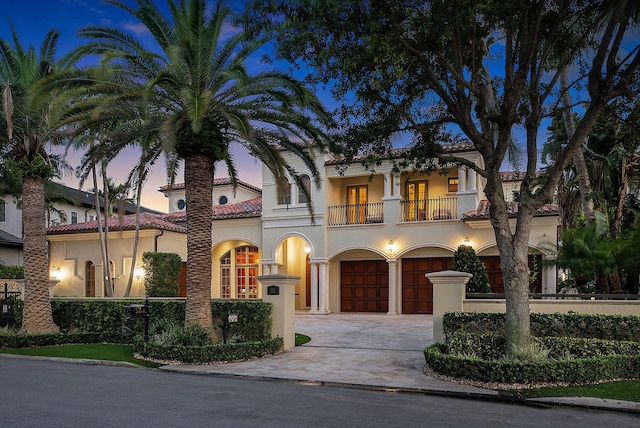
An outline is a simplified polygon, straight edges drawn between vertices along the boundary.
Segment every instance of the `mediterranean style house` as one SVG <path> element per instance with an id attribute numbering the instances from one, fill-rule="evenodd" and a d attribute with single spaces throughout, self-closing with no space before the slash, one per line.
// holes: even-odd
<path id="1" fill-rule="evenodd" d="M 432 287 L 424 273 L 451 269 L 453 254 L 460 244 L 472 245 L 487 267 L 493 291 L 502 292 L 502 279 L 494 234 L 488 216 L 488 204 L 483 196 L 483 179 L 467 167 L 455 167 L 429 174 L 407 171 L 397 173 L 392 161 L 384 162 L 372 172 L 356 161 L 345 167 L 331 153 L 317 153 L 315 160 L 320 176 L 320 187 L 316 186 L 302 162 L 286 151 L 283 155 L 303 178 L 307 194 L 292 180 L 288 186 L 278 185 L 267 168 L 263 168 L 262 189 L 241 182 L 235 191 L 229 179 L 217 179 L 214 184 L 211 260 L 213 271 L 211 298 L 262 298 L 257 276 L 280 273 L 301 277 L 296 286 L 296 310 L 319 314 L 334 312 L 374 312 L 392 314 L 433 313 Z M 48 228 L 51 268 L 59 281 L 52 293 L 61 296 L 103 296 L 99 278 L 103 277 L 96 221 L 55 226 Z M 186 218 L 183 185 L 160 188 L 169 200 L 169 214 L 147 213 L 141 216 L 139 248 L 136 263 L 138 267 L 144 251 L 175 252 L 186 261 Z M 542 261 L 554 258 L 557 241 L 558 207 L 550 204 L 540 209 L 534 220 L 529 243 L 530 264 L 536 275 L 531 287 L 537 291 L 556 292 L 556 269 Z M 111 265 L 116 296 L 123 296 L 131 263 L 135 220 L 133 216 L 110 219 Z M 515 190 L 518 174 L 505 174 L 504 189 L 512 213 L 517 211 Z M 447 146 L 447 150 L 476 163 L 482 163 L 481 155 L 462 144 Z M 137 296 L 144 296 L 143 273 L 138 271 L 132 293 Z M 308 209 L 307 193 L 311 199 L 312 212 Z M 181 278 L 181 293 L 184 294 L 184 274 Z"/>
<path id="2" fill-rule="evenodd" d="M 83 223 L 96 220 L 96 203 L 94 193 L 69 187 L 53 182 L 49 182 L 44 189 L 48 200 L 46 224 L 48 227 L 58 225 Z M 23 243 L 22 238 L 23 234 L 22 211 L 17 197 L 12 194 L 0 195 L 0 264 L 11 265 L 22 265 L 23 259 Z M 115 213 L 122 211 L 125 215 L 135 213 L 135 204 L 126 201 L 121 207 L 120 203 L 112 208 Z M 160 212 L 141 207 L 142 212 L 160 213 Z M 99 196 L 100 210 L 105 202 Z"/>

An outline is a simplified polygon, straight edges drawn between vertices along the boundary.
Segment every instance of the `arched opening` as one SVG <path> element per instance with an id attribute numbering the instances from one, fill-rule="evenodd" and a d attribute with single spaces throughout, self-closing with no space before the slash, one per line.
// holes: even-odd
<path id="1" fill-rule="evenodd" d="M 95 297 L 95 264 L 91 261 L 87 261 L 85 264 L 85 297 Z"/>
<path id="2" fill-rule="evenodd" d="M 276 248 L 275 260 L 277 264 L 278 273 L 284 273 L 288 275 L 300 277 L 300 280 L 296 283 L 295 288 L 296 297 L 295 302 L 295 310 L 304 310 L 309 308 L 311 304 L 311 282 L 310 248 L 306 240 L 298 236 L 290 236 L 283 239 Z"/>

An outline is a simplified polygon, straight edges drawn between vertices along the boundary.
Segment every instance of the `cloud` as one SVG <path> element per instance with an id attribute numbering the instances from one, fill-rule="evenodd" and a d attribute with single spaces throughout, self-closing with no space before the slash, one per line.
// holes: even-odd
<path id="1" fill-rule="evenodd" d="M 136 34 L 147 34 L 150 32 L 149 31 L 145 25 L 141 23 L 126 23 L 122 26 L 126 29 Z"/>

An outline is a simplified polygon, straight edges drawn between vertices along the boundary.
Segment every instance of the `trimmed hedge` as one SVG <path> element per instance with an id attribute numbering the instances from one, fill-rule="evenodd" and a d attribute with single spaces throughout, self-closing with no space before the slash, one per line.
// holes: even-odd
<path id="1" fill-rule="evenodd" d="M 7 334 L 3 331 L 0 331 L 0 347 L 5 348 L 21 348 L 51 346 L 69 344 L 108 343 L 118 343 L 122 341 L 120 333 L 114 335 L 95 333 L 85 333 L 81 332 L 65 334 L 59 333 L 33 334 Z"/>
<path id="2" fill-rule="evenodd" d="M 592 383 L 601 380 L 610 380 L 624 378 L 640 378 L 640 355 L 610 355 L 564 361 L 547 361 L 539 363 L 525 363 L 510 361 L 489 361 L 446 354 L 444 345 L 436 344 L 426 348 L 424 352 L 426 363 L 435 371 L 449 376 L 465 378 L 488 382 L 511 383 L 526 384 L 540 382 Z"/>
<path id="3" fill-rule="evenodd" d="M 51 302 L 54 322 L 62 329 L 114 335 L 120 334 L 120 339 L 116 342 L 123 342 L 130 343 L 132 339 L 119 333 L 123 325 L 134 332 L 142 332 L 144 327 L 144 320 L 140 318 L 132 318 L 126 317 L 124 309 L 127 305 L 144 303 L 144 300 L 62 300 L 56 299 Z M 212 312 L 214 316 L 214 324 L 220 327 L 227 341 L 257 341 L 270 338 L 271 334 L 271 317 L 272 304 L 261 301 L 234 301 L 214 300 L 212 304 Z M 150 299 L 149 303 L 150 307 L 151 321 L 161 319 L 175 323 L 183 323 L 185 316 L 185 300 L 158 300 Z M 16 325 L 20 326 L 22 322 L 22 301 L 18 300 L 11 307 L 15 319 Z M 228 323 L 228 314 L 238 314 L 238 323 Z"/>
<path id="4" fill-rule="evenodd" d="M 553 359 L 563 359 L 568 353 L 573 358 L 588 358 L 606 355 L 640 355 L 640 343 L 631 341 L 615 341 L 596 339 L 559 337 L 544 337 L 535 339 L 543 348 L 549 351 L 549 357 Z M 470 334 L 462 332 L 455 332 L 447 344 L 448 353 L 454 355 L 475 355 L 479 358 L 486 360 L 498 360 L 505 354 L 506 346 L 505 336 L 476 334 Z"/>
<path id="5" fill-rule="evenodd" d="M 531 313 L 530 318 L 532 335 L 540 337 L 547 336 L 594 338 L 612 340 L 640 341 L 640 317 L 632 316 L 610 315 L 564 314 L 559 313 L 551 314 Z M 454 313 L 446 313 L 443 318 L 443 330 L 447 340 L 455 331 L 463 331 L 471 333 L 488 334 L 505 334 L 505 313 L 464 313 L 456 312 Z"/>
<path id="6" fill-rule="evenodd" d="M 265 356 L 274 354 L 282 350 L 284 343 L 282 338 L 277 337 L 260 341 L 228 344 L 221 344 L 202 346 L 166 346 L 151 342 L 136 342 L 135 347 L 135 352 L 139 353 L 147 358 L 166 361 L 178 361 L 186 363 L 197 363 L 222 362 L 261 358 Z"/>
<path id="7" fill-rule="evenodd" d="M 424 350 L 426 363 L 436 372 L 455 377 L 461 377 L 486 382 L 530 384 L 538 382 L 591 383 L 602 380 L 640 378 L 640 317 L 573 314 L 531 314 L 531 331 L 533 338 L 549 356 L 541 362 L 526 362 L 503 358 L 506 349 L 505 328 L 505 314 L 483 313 L 446 313 L 444 317 L 445 344 L 436 344 Z"/>

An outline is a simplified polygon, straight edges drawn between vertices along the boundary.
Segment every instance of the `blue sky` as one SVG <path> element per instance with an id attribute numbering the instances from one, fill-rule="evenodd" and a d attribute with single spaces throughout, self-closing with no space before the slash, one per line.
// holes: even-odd
<path id="1" fill-rule="evenodd" d="M 48 30 L 53 28 L 59 31 L 58 56 L 65 53 L 82 43 L 82 39 L 76 37 L 76 31 L 84 26 L 95 25 L 105 25 L 117 27 L 144 36 L 143 28 L 127 13 L 113 6 L 105 4 L 99 0 L 13 0 L 9 8 L 4 0 L 4 7 L 0 9 L 0 37 L 10 41 L 11 35 L 8 21 L 12 22 L 24 47 L 32 45 L 38 50 Z M 142 202 L 145 206 L 164 211 L 168 209 L 168 201 L 157 189 L 166 184 L 166 176 L 163 163 L 159 161 L 145 186 Z M 261 165 L 239 147 L 234 147 L 234 152 L 240 179 L 251 184 L 261 187 Z M 109 166 L 108 175 L 118 183 L 123 183 L 137 156 L 136 152 L 132 151 L 124 154 Z M 67 159 L 73 168 L 80 164 L 81 153 L 71 153 Z M 78 187 L 78 180 L 72 176 L 65 176 L 60 181 L 72 187 Z M 235 10 L 242 11 L 243 1 L 227 2 Z M 221 165 L 216 172 L 216 177 L 227 177 L 226 169 Z M 159 0 L 157 4 L 166 6 L 166 0 Z M 182 182 L 182 177 L 177 177 L 176 182 Z M 129 4 L 133 4 L 132 0 L 124 0 Z M 257 58 L 255 66 L 260 66 Z M 234 31 L 230 26 L 229 31 Z"/>

